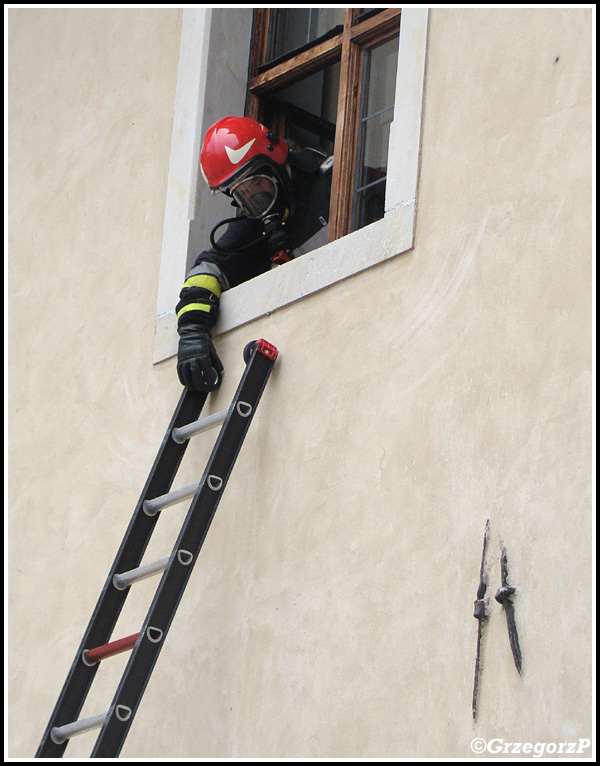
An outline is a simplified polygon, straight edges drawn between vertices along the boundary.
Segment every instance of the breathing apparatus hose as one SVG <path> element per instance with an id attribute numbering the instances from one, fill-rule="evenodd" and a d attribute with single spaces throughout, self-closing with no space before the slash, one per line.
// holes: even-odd
<path id="1" fill-rule="evenodd" d="M 225 219 L 216 224 L 211 231 L 209 236 L 212 247 L 220 253 L 228 253 L 229 251 L 219 246 L 215 241 L 215 232 L 224 225 L 234 222 L 248 220 L 243 216 L 236 216 L 234 217 Z M 258 237 L 245 245 L 234 248 L 237 251 L 242 251 L 250 248 L 262 241 L 266 237 L 265 233 L 263 233 Z"/>

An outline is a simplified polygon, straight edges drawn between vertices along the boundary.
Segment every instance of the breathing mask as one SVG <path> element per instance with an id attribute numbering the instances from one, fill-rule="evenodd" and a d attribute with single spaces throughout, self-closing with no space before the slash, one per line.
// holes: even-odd
<path id="1" fill-rule="evenodd" d="M 273 209 L 280 196 L 277 181 L 271 176 L 264 174 L 256 174 L 239 181 L 228 189 L 231 194 L 248 218 L 263 219 Z"/>
<path id="2" fill-rule="evenodd" d="M 285 250 L 286 236 L 284 228 L 284 223 L 290 213 L 286 203 L 286 193 L 278 176 L 269 172 L 268 166 L 256 169 L 263 172 L 257 172 L 236 182 L 229 187 L 228 191 L 237 204 L 247 217 L 261 222 L 272 256 L 272 261 L 277 265 L 291 259 Z"/>

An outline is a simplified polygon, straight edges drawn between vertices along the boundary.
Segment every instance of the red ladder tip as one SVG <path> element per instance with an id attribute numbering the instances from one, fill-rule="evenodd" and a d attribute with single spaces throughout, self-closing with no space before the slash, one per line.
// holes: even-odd
<path id="1" fill-rule="evenodd" d="M 273 361 L 277 359 L 279 353 L 277 348 L 274 345 L 263 339 L 257 340 L 257 351 L 269 359 L 273 360 Z"/>

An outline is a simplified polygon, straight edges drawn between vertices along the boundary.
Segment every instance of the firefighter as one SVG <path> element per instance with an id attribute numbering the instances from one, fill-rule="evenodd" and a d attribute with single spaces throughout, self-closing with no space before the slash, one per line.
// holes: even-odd
<path id="1" fill-rule="evenodd" d="M 181 384 L 198 392 L 208 392 L 220 387 L 223 366 L 213 345 L 211 332 L 218 318 L 219 302 L 222 292 L 326 243 L 330 193 L 332 157 L 314 149 L 298 147 L 295 143 L 275 135 L 266 127 L 249 118 L 231 116 L 220 120 L 207 130 L 200 156 L 200 170 L 212 193 L 220 192 L 228 196 L 237 210 L 236 216 L 220 222 L 210 234 L 211 247 L 199 254 L 187 275 L 176 307 L 179 337 L 177 371 Z M 228 229 L 216 240 L 216 232 L 226 224 Z"/>

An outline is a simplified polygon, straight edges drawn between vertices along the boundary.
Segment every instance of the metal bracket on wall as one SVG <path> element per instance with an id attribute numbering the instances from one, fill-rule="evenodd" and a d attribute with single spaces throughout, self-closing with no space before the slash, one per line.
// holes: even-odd
<path id="1" fill-rule="evenodd" d="M 472 702 L 472 712 L 473 720 L 476 720 L 478 711 L 478 698 L 480 677 L 483 664 L 481 659 L 482 651 L 482 639 L 484 631 L 484 624 L 489 618 L 488 607 L 490 602 L 485 598 L 488 590 L 488 580 L 486 572 L 486 558 L 490 533 L 490 523 L 488 518 L 485 528 L 481 560 L 479 582 L 473 616 L 478 620 L 477 643 L 475 669 Z M 516 588 L 508 584 L 508 559 L 505 545 L 501 543 L 501 586 L 495 594 L 495 600 L 502 605 L 506 615 L 509 639 L 514 662 L 520 675 L 522 672 L 522 656 L 516 624 L 514 605 L 510 597 L 515 594 Z"/>
<path id="2" fill-rule="evenodd" d="M 506 616 L 508 630 L 509 640 L 516 668 L 520 675 L 522 672 L 522 657 L 516 624 L 514 605 L 510 597 L 515 594 L 516 589 L 508 584 L 508 565 L 506 548 L 503 544 L 501 547 L 501 579 L 502 585 L 495 595 L 495 600 L 503 606 Z"/>
<path id="3" fill-rule="evenodd" d="M 473 719 L 476 719 L 477 711 L 477 704 L 479 685 L 479 679 L 481 667 L 481 652 L 483 629 L 484 622 L 487 618 L 485 597 L 487 589 L 487 582 L 485 570 L 486 555 L 489 536 L 489 518 L 486 523 L 484 536 L 480 570 L 480 578 L 477 593 L 477 597 L 474 603 L 474 611 L 473 615 L 478 621 L 476 659 L 472 703 L 472 711 Z"/>

